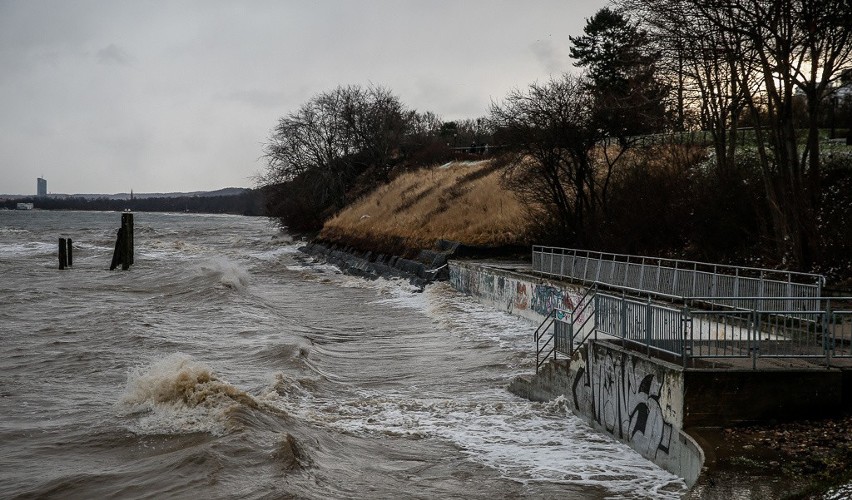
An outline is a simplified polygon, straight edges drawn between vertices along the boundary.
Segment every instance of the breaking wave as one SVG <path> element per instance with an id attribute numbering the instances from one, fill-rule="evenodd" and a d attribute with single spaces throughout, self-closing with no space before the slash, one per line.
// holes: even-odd
<path id="1" fill-rule="evenodd" d="M 249 272 L 245 268 L 234 262 L 225 258 L 212 258 L 200 264 L 200 269 L 204 276 L 216 283 L 224 287 L 242 291 L 249 284 L 250 278 Z"/>
<path id="2" fill-rule="evenodd" d="M 194 360 L 189 356 L 177 352 L 147 366 L 134 369 L 128 375 L 126 389 L 119 403 L 125 414 L 137 418 L 130 426 L 132 431 L 141 434 L 180 434 L 196 432 L 205 432 L 220 436 L 234 429 L 228 414 L 238 408 L 260 409 L 261 404 L 250 395 L 217 377 L 208 366 Z"/>

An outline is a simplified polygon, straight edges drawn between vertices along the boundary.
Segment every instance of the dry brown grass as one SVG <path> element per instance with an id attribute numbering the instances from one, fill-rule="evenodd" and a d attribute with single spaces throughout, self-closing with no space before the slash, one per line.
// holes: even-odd
<path id="1" fill-rule="evenodd" d="M 528 227 L 524 208 L 514 194 L 500 186 L 501 170 L 494 168 L 490 160 L 475 162 L 453 162 L 440 166 L 426 168 L 403 174 L 347 207 L 327 222 L 319 236 L 323 240 L 348 244 L 357 243 L 390 252 L 405 248 L 430 248 L 438 238 L 459 241 L 465 244 L 495 246 L 527 243 L 526 238 Z"/>

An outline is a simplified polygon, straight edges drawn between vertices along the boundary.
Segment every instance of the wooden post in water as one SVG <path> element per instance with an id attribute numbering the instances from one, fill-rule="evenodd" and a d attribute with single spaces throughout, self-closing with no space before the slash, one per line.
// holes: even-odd
<path id="1" fill-rule="evenodd" d="M 59 269 L 64 270 L 66 266 L 67 262 L 67 257 L 66 250 L 67 252 L 66 238 L 59 238 L 58 243 L 58 249 Z"/>
<path id="2" fill-rule="evenodd" d="M 125 257 L 123 260 L 123 269 L 125 270 L 134 263 L 134 230 L 133 213 L 122 213 L 122 226 L 125 230 L 126 243 L 125 248 Z"/>
<path id="3" fill-rule="evenodd" d="M 118 230 L 116 243 L 110 268 L 110 270 L 114 270 L 120 263 L 122 270 L 127 270 L 134 261 L 133 234 L 133 213 L 122 213 L 122 224 L 120 229 Z"/>
<path id="4" fill-rule="evenodd" d="M 116 242 L 112 259 L 110 267 L 110 270 L 114 270 L 117 266 L 121 264 L 122 258 L 122 253 L 124 234 L 124 227 L 118 229 Z"/>
<path id="5" fill-rule="evenodd" d="M 73 253 L 72 240 L 71 238 L 67 238 L 67 266 L 69 267 L 73 267 Z"/>

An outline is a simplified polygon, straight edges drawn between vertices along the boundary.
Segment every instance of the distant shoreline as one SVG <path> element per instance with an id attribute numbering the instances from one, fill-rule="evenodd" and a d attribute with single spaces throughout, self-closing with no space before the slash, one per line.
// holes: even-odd
<path id="1" fill-rule="evenodd" d="M 261 190 L 234 188 L 200 194 L 171 194 L 162 196 L 136 195 L 119 198 L 87 198 L 83 196 L 67 196 L 53 195 L 45 197 L 30 196 L 11 199 L 0 197 L 0 208 L 15 209 L 19 203 L 32 203 L 34 209 L 45 210 L 117 211 L 131 210 L 140 212 L 213 213 L 258 216 L 266 215 L 265 201 Z"/>

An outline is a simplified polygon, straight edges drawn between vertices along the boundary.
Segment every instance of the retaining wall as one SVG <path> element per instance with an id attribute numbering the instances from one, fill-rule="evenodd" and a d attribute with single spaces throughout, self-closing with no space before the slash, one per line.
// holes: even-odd
<path id="1" fill-rule="evenodd" d="M 618 439 L 661 467 L 683 478 L 690 487 L 697 480 L 704 462 L 704 453 L 692 438 L 682 430 L 684 422 L 684 373 L 681 367 L 645 356 L 606 342 L 588 342 L 570 362 L 564 359 L 547 363 L 538 374 L 518 378 L 508 387 L 513 393 L 532 400 L 545 401 L 564 395 L 575 414 L 583 418 L 593 427 Z M 585 292 L 581 287 L 569 286 L 543 280 L 507 269 L 474 263 L 451 261 L 449 265 L 449 281 L 455 288 L 499 309 L 540 323 L 552 308 L 573 309 Z"/>
<path id="2" fill-rule="evenodd" d="M 562 285 L 505 268 L 467 262 L 449 261 L 449 281 L 455 289 L 477 298 L 482 302 L 504 311 L 526 318 L 536 323 L 541 323 L 553 308 L 572 310 L 579 302 L 585 292 L 584 287 Z"/>
<path id="3" fill-rule="evenodd" d="M 508 389 L 521 397 L 543 401 L 564 395 L 575 414 L 587 421 L 593 428 L 606 433 L 627 444 L 647 459 L 684 479 L 688 486 L 693 485 L 698 478 L 704 463 L 704 450 L 683 430 L 684 414 L 684 373 L 680 367 L 648 358 L 642 355 L 603 341 L 592 341 L 583 346 L 571 361 L 565 360 L 551 361 L 536 375 L 516 378 Z"/>

